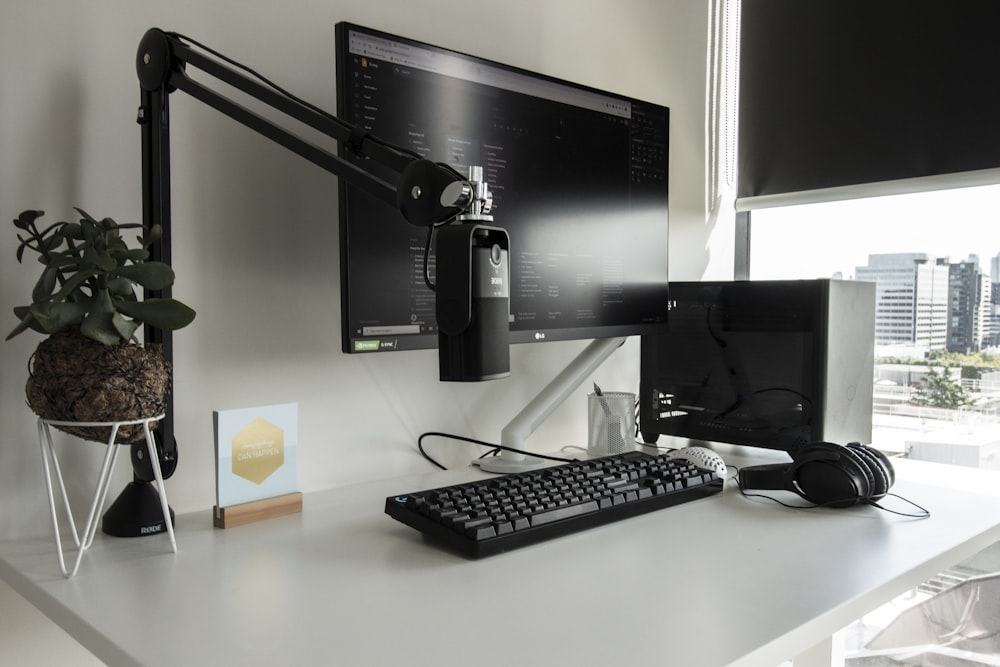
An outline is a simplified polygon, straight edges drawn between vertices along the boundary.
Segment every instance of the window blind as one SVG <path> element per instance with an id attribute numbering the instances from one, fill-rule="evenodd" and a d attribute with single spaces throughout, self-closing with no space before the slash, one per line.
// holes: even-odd
<path id="1" fill-rule="evenodd" d="M 1000 1 L 981 0 L 741 0 L 737 210 L 749 210 L 769 206 L 1000 182 Z"/>

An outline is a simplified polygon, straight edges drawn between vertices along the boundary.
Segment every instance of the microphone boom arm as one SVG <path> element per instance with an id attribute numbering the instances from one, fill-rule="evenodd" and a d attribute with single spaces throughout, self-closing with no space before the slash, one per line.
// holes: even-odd
<path id="1" fill-rule="evenodd" d="M 425 227 L 453 221 L 491 222 L 492 196 L 479 167 L 471 167 L 468 180 L 450 167 L 421 158 L 416 154 L 379 140 L 367 132 L 293 96 L 220 62 L 227 59 L 200 45 L 195 49 L 179 35 L 152 27 L 141 39 L 136 56 L 136 70 L 140 84 L 141 100 L 138 115 L 142 140 L 142 195 L 143 223 L 148 229 L 158 224 L 162 230 L 161 239 L 150 248 L 151 259 L 171 263 L 171 235 L 169 136 L 169 96 L 178 89 L 279 144 L 357 188 L 397 208 L 408 223 Z M 187 70 L 190 65 L 265 105 L 319 132 L 355 152 L 401 175 L 397 186 L 393 185 L 332 152 L 297 135 L 190 77 Z M 167 399 L 166 416 L 157 429 L 165 479 L 173 473 L 177 455 L 173 421 L 173 393 Z M 145 343 L 160 344 L 168 362 L 173 358 L 172 332 L 145 326 Z M 146 292 L 145 297 L 170 297 L 171 288 Z M 137 469 L 136 452 L 133 452 L 133 468 Z"/>

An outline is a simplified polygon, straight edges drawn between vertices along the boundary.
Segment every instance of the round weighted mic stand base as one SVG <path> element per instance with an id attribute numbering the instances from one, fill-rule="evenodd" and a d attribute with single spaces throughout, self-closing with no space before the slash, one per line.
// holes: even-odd
<path id="1" fill-rule="evenodd" d="M 129 483 L 103 516 L 102 531 L 109 535 L 117 537 L 136 537 L 159 534 L 167 531 L 159 493 L 151 483 L 139 480 L 135 480 Z M 175 514 L 168 506 L 171 524 L 173 527 Z"/>

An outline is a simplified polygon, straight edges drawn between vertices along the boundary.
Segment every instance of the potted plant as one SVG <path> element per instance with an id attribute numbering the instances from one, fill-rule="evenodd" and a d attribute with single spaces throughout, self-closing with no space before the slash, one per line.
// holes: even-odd
<path id="1" fill-rule="evenodd" d="M 170 384 L 170 368 L 158 345 L 140 346 L 134 334 L 141 324 L 174 331 L 192 322 L 196 312 L 174 298 L 137 299 L 136 287 L 159 291 L 173 284 L 175 274 L 166 263 L 149 260 L 149 249 L 163 234 L 158 225 L 146 230 L 141 224 L 119 224 L 109 217 L 98 220 L 79 208 L 80 222 L 57 222 L 40 230 L 37 223 L 44 212 L 26 210 L 13 221 L 18 233 L 17 261 L 22 263 L 27 250 L 36 253 L 43 270 L 33 289 L 30 304 L 13 308 L 19 323 L 7 336 L 8 340 L 29 329 L 48 335 L 37 347 L 30 362 L 26 390 L 28 406 L 42 418 L 64 421 L 97 422 L 141 419 L 163 413 Z M 106 441 L 108 430 L 60 425 L 60 430 L 91 440 Z M 141 425 L 121 427 L 118 442 L 134 442 L 144 438 Z M 142 229 L 138 247 L 129 247 L 121 233 L 129 229 Z"/>

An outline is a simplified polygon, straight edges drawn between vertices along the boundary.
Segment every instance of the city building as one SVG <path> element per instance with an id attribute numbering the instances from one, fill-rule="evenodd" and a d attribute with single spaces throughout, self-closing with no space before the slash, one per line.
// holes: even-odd
<path id="1" fill-rule="evenodd" d="M 948 297 L 947 342 L 946 349 L 950 352 L 969 354 L 980 349 L 983 337 L 984 323 L 982 306 L 983 286 L 983 277 L 977 256 L 970 254 L 969 259 L 948 265 Z"/>
<path id="2" fill-rule="evenodd" d="M 946 259 L 936 259 L 925 253 L 889 253 L 868 255 L 868 265 L 855 268 L 855 279 L 876 283 L 876 345 L 915 344 L 928 350 L 947 349 L 949 298 L 949 267 Z"/>
<path id="3" fill-rule="evenodd" d="M 986 333 L 986 346 L 991 347 L 1000 346 L 1000 253 L 991 259 L 990 266 L 990 283 L 991 291 L 989 303 L 989 327 Z"/>
<path id="4" fill-rule="evenodd" d="M 991 276 L 981 272 L 979 278 L 979 294 L 977 304 L 978 350 L 983 350 L 996 345 L 997 323 L 994 318 L 994 313 L 997 309 L 994 305 L 994 295 L 997 291 L 994 287 Z"/>

